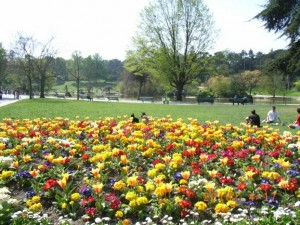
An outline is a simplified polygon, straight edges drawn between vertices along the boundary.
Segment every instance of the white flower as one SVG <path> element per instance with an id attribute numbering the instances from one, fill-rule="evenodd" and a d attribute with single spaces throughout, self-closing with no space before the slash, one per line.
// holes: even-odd
<path id="1" fill-rule="evenodd" d="M 8 199 L 7 203 L 12 205 L 16 205 L 18 202 L 18 200 L 16 199 Z"/>
<path id="2" fill-rule="evenodd" d="M 108 217 L 103 217 L 102 220 L 105 221 L 109 221 L 112 220 Z"/>
<path id="3" fill-rule="evenodd" d="M 102 222 L 101 218 L 97 217 L 95 220 L 95 223 L 101 223 Z"/>
<path id="4" fill-rule="evenodd" d="M 0 188 L 0 194 L 9 194 L 10 192 L 8 188 L 6 187 L 2 187 L 4 188 Z"/>
<path id="5" fill-rule="evenodd" d="M 300 201 L 297 201 L 294 205 L 294 207 L 299 207 L 300 205 Z"/>
<path id="6" fill-rule="evenodd" d="M 0 163 L 2 163 L 7 166 L 11 164 L 13 162 L 13 158 L 9 157 L 0 156 Z"/>

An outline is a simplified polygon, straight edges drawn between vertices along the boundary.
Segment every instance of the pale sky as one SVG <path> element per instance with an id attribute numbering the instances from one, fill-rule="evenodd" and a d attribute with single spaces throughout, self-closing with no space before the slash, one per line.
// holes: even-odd
<path id="1" fill-rule="evenodd" d="M 149 0 L 0 0 L 1 5 L 0 22 L 0 41 L 5 49 L 10 49 L 16 38 L 18 32 L 34 38 L 45 43 L 53 37 L 53 43 L 59 52 L 57 56 L 67 59 L 71 57 L 72 52 L 76 51 L 80 51 L 84 57 L 98 53 L 104 60 L 116 59 L 125 60 L 126 52 L 131 43 L 131 39 L 135 34 L 139 20 L 139 14 L 144 7 L 148 4 Z M 251 49 L 256 53 L 260 51 L 267 54 L 271 50 L 282 49 L 286 48 L 288 43 L 284 38 L 278 39 L 279 34 L 270 33 L 263 28 L 263 23 L 257 20 L 249 21 L 264 8 L 261 7 L 267 0 L 203 0 L 213 15 L 216 27 L 219 31 L 219 35 L 214 48 L 210 52 L 229 50 L 238 53 L 243 50 L 247 51 Z"/>

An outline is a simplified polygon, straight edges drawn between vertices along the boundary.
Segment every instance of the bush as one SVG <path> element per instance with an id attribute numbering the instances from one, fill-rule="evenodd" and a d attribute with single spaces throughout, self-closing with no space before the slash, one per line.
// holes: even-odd
<path id="1" fill-rule="evenodd" d="M 207 90 L 200 90 L 197 95 L 197 98 L 203 98 L 210 97 L 214 97 L 213 93 Z"/>

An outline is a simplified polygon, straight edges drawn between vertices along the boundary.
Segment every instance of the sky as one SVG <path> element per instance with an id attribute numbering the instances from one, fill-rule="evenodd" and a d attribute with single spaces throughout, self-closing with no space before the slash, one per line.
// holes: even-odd
<path id="1" fill-rule="evenodd" d="M 0 0 L 1 5 L 0 22 L 0 42 L 5 49 L 11 49 L 16 39 L 18 33 L 28 36 L 32 36 L 39 41 L 46 43 L 53 37 L 52 45 L 58 50 L 57 56 L 69 59 L 74 51 L 80 51 L 84 57 L 98 53 L 102 58 L 107 60 L 114 59 L 124 60 L 126 56 L 126 50 L 130 48 L 131 40 L 135 33 L 140 20 L 140 12 L 149 2 L 149 0 Z M 252 18 L 262 10 L 266 0 L 203 0 L 210 10 L 215 22 L 215 26 L 218 31 L 218 37 L 214 46 L 210 51 L 212 53 L 219 51 L 228 50 L 239 53 L 243 50 L 249 51 L 251 48 L 254 53 L 260 52 L 267 53 L 272 50 L 283 49 L 287 48 L 288 42 L 283 38 L 279 38 L 279 34 L 275 34 L 266 30 L 263 26 L 262 22 Z"/>

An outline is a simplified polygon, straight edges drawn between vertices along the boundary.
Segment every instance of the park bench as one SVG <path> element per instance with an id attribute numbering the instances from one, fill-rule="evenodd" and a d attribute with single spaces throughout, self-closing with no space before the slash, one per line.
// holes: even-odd
<path id="1" fill-rule="evenodd" d="M 113 101 L 111 100 L 119 101 L 119 100 L 118 96 L 107 96 L 106 99 L 107 97 L 108 101 Z"/>
<path id="2" fill-rule="evenodd" d="M 197 102 L 198 104 L 203 103 L 209 103 L 213 104 L 214 102 L 214 97 L 197 97 Z"/>
<path id="3" fill-rule="evenodd" d="M 56 92 L 54 95 L 55 97 L 60 98 L 65 98 L 65 96 L 66 95 L 62 94 Z"/>
<path id="4" fill-rule="evenodd" d="M 95 96 L 97 97 L 95 98 L 100 99 L 105 99 L 105 96 L 103 94 L 99 94 Z"/>
<path id="5" fill-rule="evenodd" d="M 231 98 L 230 97 L 229 102 L 232 102 L 234 106 L 235 102 L 236 103 L 239 105 L 240 104 L 244 105 L 245 104 L 253 104 L 253 100 L 249 99 L 251 98 L 244 97 L 242 98 Z"/>
<path id="6" fill-rule="evenodd" d="M 145 101 L 149 101 L 153 103 L 154 103 L 154 98 L 152 97 L 139 97 L 139 101 L 140 99 L 144 104 Z"/>
<path id="7" fill-rule="evenodd" d="M 93 101 L 93 98 L 89 95 L 80 95 L 80 99 L 86 99 L 90 101 Z"/>

